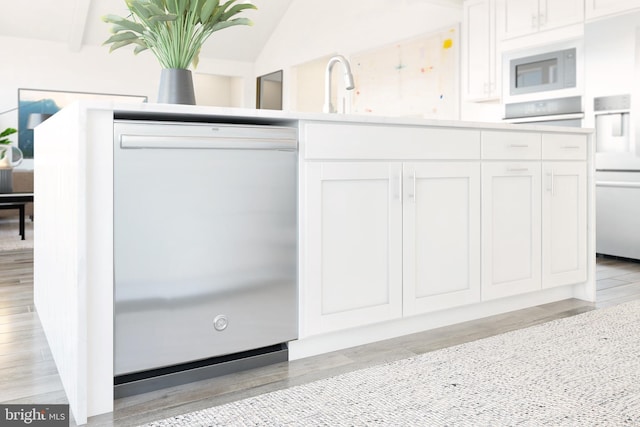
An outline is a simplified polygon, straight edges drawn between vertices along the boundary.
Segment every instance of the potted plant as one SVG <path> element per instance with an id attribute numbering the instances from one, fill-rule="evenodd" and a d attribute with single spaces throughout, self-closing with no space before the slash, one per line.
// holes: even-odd
<path id="1" fill-rule="evenodd" d="M 19 165 L 22 161 L 22 153 L 19 148 L 11 145 L 11 141 L 8 136 L 16 133 L 17 129 L 9 127 L 0 133 L 0 193 L 11 193 L 13 190 L 12 176 L 14 167 Z M 14 149 L 19 155 L 19 159 L 13 162 L 13 155 Z"/>
<path id="2" fill-rule="evenodd" d="M 104 44 L 111 44 L 110 53 L 114 50 L 131 44 L 135 45 L 134 55 L 148 49 L 153 52 L 163 68 L 161 78 L 158 102 L 189 104 L 195 104 L 195 100 L 190 65 L 197 66 L 200 49 L 205 41 L 215 32 L 235 25 L 252 25 L 252 21 L 244 17 L 237 17 L 243 10 L 256 9 L 255 5 L 248 3 L 233 4 L 238 0 L 124 0 L 131 14 L 126 18 L 114 15 L 105 15 L 102 20 L 113 25 L 111 30 L 113 34 Z"/>
<path id="3" fill-rule="evenodd" d="M 14 128 L 9 127 L 0 133 L 0 169 L 12 169 L 12 167 L 18 165 L 13 162 L 13 150 L 20 150 L 16 147 L 11 146 L 11 141 L 8 136 L 16 133 L 18 131 Z M 20 162 L 22 156 L 20 156 Z"/>

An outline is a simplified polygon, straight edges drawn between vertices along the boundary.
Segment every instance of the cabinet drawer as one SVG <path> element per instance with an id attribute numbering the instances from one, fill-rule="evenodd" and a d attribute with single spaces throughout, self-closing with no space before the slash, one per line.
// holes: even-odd
<path id="1" fill-rule="evenodd" d="M 455 160 L 480 158 L 480 130 L 440 128 L 397 125 L 342 124 L 320 123 L 306 123 L 303 127 L 301 138 L 301 146 L 306 160 L 401 160 L 405 159 L 418 160 L 441 159 Z"/>
<path id="2" fill-rule="evenodd" d="M 540 133 L 526 132 L 496 131 L 484 131 L 482 134 L 482 158 L 498 160 L 505 159 L 514 159 L 537 160 L 541 159 L 541 137 Z"/>
<path id="3" fill-rule="evenodd" d="M 587 141 L 588 137 L 586 135 L 564 134 L 543 134 L 542 139 L 542 158 L 546 160 L 552 160 L 556 159 L 561 160 L 587 160 Z"/>

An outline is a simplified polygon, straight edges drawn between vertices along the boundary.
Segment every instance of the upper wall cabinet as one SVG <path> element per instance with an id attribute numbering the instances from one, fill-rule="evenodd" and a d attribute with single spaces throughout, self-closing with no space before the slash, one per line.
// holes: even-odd
<path id="1" fill-rule="evenodd" d="M 565 0 L 561 1 L 547 0 L 496 0 L 498 24 L 498 39 L 503 40 L 534 34 L 538 32 L 554 29 L 569 25 L 582 23 L 584 19 L 584 0 Z"/>
<path id="2" fill-rule="evenodd" d="M 640 2 L 637 0 L 585 0 L 585 12 L 587 20 L 591 20 L 606 16 L 630 11 L 640 9 Z"/>
<path id="3" fill-rule="evenodd" d="M 497 54 L 496 35 L 495 7 L 494 0 L 466 0 L 463 5 L 462 54 L 463 73 L 462 74 L 464 99 L 468 101 L 488 101 L 500 98 L 500 78 L 499 55 Z"/>

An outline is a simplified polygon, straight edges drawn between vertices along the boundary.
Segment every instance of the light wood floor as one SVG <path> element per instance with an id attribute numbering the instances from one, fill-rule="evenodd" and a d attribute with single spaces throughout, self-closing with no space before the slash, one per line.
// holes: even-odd
<path id="1" fill-rule="evenodd" d="M 222 377 L 117 400 L 114 413 L 91 418 L 88 424 L 92 426 L 130 426 L 209 407 L 378 364 L 399 359 L 568 316 L 640 298 L 640 264 L 599 257 L 597 265 L 597 304 L 592 304 L 577 300 L 567 300 L 390 340 L 287 363 L 278 364 Z M 0 252 L 0 403 L 52 404 L 66 402 L 66 398 L 33 304 L 33 254 L 28 251 Z"/>

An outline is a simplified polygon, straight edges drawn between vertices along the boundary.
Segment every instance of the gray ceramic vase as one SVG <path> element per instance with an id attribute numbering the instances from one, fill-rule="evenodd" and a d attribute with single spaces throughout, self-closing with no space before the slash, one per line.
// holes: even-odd
<path id="1" fill-rule="evenodd" d="M 158 103 L 182 104 L 191 105 L 195 105 L 195 98 L 192 74 L 190 70 L 184 69 L 162 69 L 160 83 L 158 98 Z"/>

